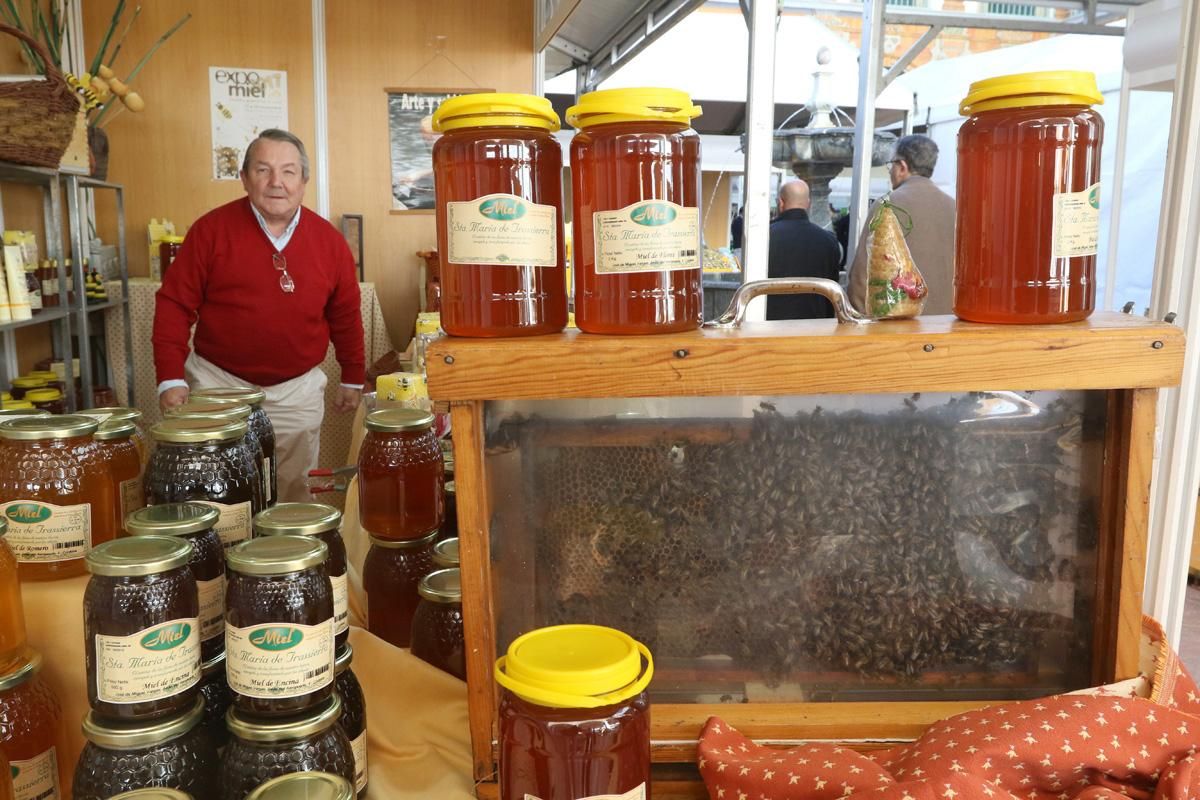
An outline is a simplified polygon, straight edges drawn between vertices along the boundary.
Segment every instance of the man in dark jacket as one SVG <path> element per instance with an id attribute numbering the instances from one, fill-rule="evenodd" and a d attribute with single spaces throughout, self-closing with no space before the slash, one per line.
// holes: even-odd
<path id="1" fill-rule="evenodd" d="M 768 273 L 769 278 L 789 278 L 802 277 L 823 278 L 838 281 L 840 248 L 833 234 L 811 222 L 807 216 L 811 201 L 809 187 L 803 180 L 793 180 L 781 185 L 778 202 L 779 214 L 770 227 Z M 833 306 L 823 297 L 816 295 L 772 295 L 767 298 L 767 320 L 833 318 Z"/>

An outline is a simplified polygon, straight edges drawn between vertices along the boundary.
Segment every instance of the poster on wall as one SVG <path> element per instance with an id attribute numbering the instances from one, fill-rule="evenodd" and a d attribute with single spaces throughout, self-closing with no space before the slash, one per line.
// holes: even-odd
<path id="1" fill-rule="evenodd" d="M 387 92 L 392 190 L 392 210 L 396 212 L 417 211 L 432 211 L 434 207 L 434 190 L 432 168 L 432 147 L 438 136 L 432 129 L 432 114 L 439 104 L 446 99 L 463 94 L 490 91 L 476 88 L 465 90 L 440 89 L 442 90 L 389 88 Z"/>
<path id="2" fill-rule="evenodd" d="M 212 133 L 213 174 L 214 180 L 237 180 L 246 147 L 263 130 L 271 128 L 288 128 L 287 98 L 287 71 L 260 69 L 225 67 L 210 67 L 210 109 Z"/>

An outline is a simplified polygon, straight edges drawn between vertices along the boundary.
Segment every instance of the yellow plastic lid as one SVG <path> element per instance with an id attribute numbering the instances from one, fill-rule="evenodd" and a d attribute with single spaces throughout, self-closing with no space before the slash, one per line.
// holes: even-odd
<path id="1" fill-rule="evenodd" d="M 8 400 L 0 401 L 0 409 L 5 410 L 18 410 L 33 409 L 34 407 L 32 403 L 27 400 L 13 400 Z"/>
<path id="2" fill-rule="evenodd" d="M 7 391 L 0 391 L 0 402 L 5 401 L 11 401 L 12 399 L 11 393 Z"/>
<path id="3" fill-rule="evenodd" d="M 559 708 L 593 708 L 616 704 L 637 696 L 647 687 L 653 675 L 653 660 L 648 648 L 623 632 L 603 626 L 576 624 L 541 628 L 520 636 L 509 645 L 506 655 L 497 660 L 494 670 L 496 682 L 523 699 L 543 706 Z"/>
<path id="4" fill-rule="evenodd" d="M 1023 73 L 996 77 L 972 83 L 966 97 L 960 105 L 960 114 L 967 116 L 980 112 L 1000 109 L 1055 105 L 1077 105 L 1088 106 L 1104 103 L 1104 97 L 1099 90 L 1094 72 L 1072 70 Z"/>
<path id="5" fill-rule="evenodd" d="M 553 132 L 559 130 L 561 126 L 558 116 L 548 99 L 532 95 L 513 93 L 477 93 L 448 98 L 439 105 L 432 117 L 433 131 L 444 132 L 471 127 L 534 127 Z"/>
<path id="6" fill-rule="evenodd" d="M 59 381 L 59 376 L 53 370 L 34 370 L 29 373 L 27 377 L 34 378 L 39 378 L 48 382 Z"/>
<path id="7" fill-rule="evenodd" d="M 693 104 L 689 95 L 684 91 L 665 88 L 644 87 L 634 88 L 599 90 L 582 95 L 578 104 L 569 108 L 566 115 L 568 124 L 581 129 L 596 125 L 623 122 L 637 122 L 658 121 L 690 126 L 690 120 L 702 115 L 702 107 Z"/>
<path id="8" fill-rule="evenodd" d="M 25 399 L 30 402 L 54 402 L 62 399 L 63 395 L 57 388 L 46 388 L 44 389 L 31 389 L 26 392 Z"/>
<path id="9" fill-rule="evenodd" d="M 26 376 L 12 379 L 12 386 L 15 388 L 32 389 L 45 387 L 47 383 L 45 379 Z"/>
<path id="10" fill-rule="evenodd" d="M 157 241 L 161 242 L 165 242 L 175 244 L 180 244 L 184 242 L 184 237 L 176 235 L 164 235 Z"/>

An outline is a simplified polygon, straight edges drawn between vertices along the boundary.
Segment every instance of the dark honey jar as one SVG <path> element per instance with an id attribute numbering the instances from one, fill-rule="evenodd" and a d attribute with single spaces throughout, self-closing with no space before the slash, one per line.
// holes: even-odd
<path id="1" fill-rule="evenodd" d="M 269 470 L 266 460 L 265 450 L 258 436 L 258 427 L 251 423 L 252 410 L 250 405 L 232 400 L 201 400 L 192 397 L 188 402 L 167 410 L 166 418 L 208 419 L 245 422 L 247 426 L 243 442 L 254 458 L 260 487 L 261 505 L 256 508 L 256 512 L 266 507 Z"/>
<path id="2" fill-rule="evenodd" d="M 113 797 L 112 800 L 194 800 L 189 794 L 168 788 L 149 788 L 124 792 Z"/>
<path id="3" fill-rule="evenodd" d="M 9 761 L 15 796 L 19 798 L 61 798 L 63 782 L 68 775 L 62 762 L 68 757 L 64 747 L 61 706 L 56 696 L 39 674 L 42 663 L 41 655 L 28 649 L 20 665 L 0 676 L 0 747 Z"/>
<path id="4" fill-rule="evenodd" d="M 456 538 L 458 534 L 458 514 L 456 492 L 456 483 L 453 479 L 453 469 L 454 463 L 452 459 L 448 461 L 444 460 L 444 465 L 447 470 L 444 491 L 445 508 L 444 513 L 444 520 L 439 530 L 440 535 L 445 538 Z"/>
<path id="5" fill-rule="evenodd" d="M 277 480 L 276 438 L 272 422 L 262 406 L 265 400 L 265 392 L 259 388 L 248 386 L 233 386 L 231 387 L 202 387 L 191 390 L 189 398 L 194 401 L 232 401 L 247 405 L 252 409 L 247 422 L 257 437 L 263 454 L 264 500 L 267 506 L 274 505 L 278 500 Z"/>
<path id="6" fill-rule="evenodd" d="M 358 462 L 359 509 L 363 528 L 377 538 L 394 540 L 422 538 L 440 527 L 444 513 L 444 469 L 441 448 L 433 428 L 434 417 L 432 413 L 416 409 L 401 408 L 376 411 L 369 414 L 365 420 L 366 433 L 361 446 Z"/>
<path id="7" fill-rule="evenodd" d="M 343 704 L 343 709 L 339 724 L 350 742 L 354 758 L 355 772 L 355 791 L 360 798 L 366 795 L 368 783 L 367 716 L 365 696 L 358 680 L 351 667 L 353 659 L 353 649 L 348 643 L 339 651 L 336 661 L 336 674 L 335 689 Z"/>
<path id="8" fill-rule="evenodd" d="M 459 568 L 436 570 L 420 580 L 418 591 L 421 599 L 414 614 L 412 625 L 411 654 L 462 680 L 466 678 L 464 637 L 463 628 L 461 582 Z"/>
<path id="9" fill-rule="evenodd" d="M 228 733 L 225 721 L 226 714 L 232 702 L 232 697 L 227 684 L 225 668 L 225 655 L 223 651 L 217 656 L 201 664 L 202 676 L 200 686 L 200 693 L 204 701 L 204 719 L 203 724 L 217 749 L 222 750 L 227 742 Z"/>
<path id="10" fill-rule="evenodd" d="M 73 794 L 74 800 L 106 800 L 121 793 L 152 787 L 175 789 L 197 799 L 215 797 L 217 790 L 216 772 L 217 750 L 203 724 L 203 702 L 197 699 L 185 712 L 167 718 L 146 723 L 118 723 L 107 720 L 93 711 L 83 721 L 83 733 L 87 741 L 75 767 Z"/>
<path id="11" fill-rule="evenodd" d="M 349 610 L 346 548 L 340 532 L 342 514 L 336 507 L 315 503 L 282 503 L 261 512 L 254 518 L 254 532 L 260 536 L 285 535 L 311 536 L 325 543 L 329 552 L 326 567 L 333 589 L 335 646 L 339 648 L 347 643 L 349 632 Z"/>
<path id="12" fill-rule="evenodd" d="M 302 715 L 276 720 L 260 720 L 243 714 L 233 707 L 226 716 L 231 738 L 221 759 L 221 792 L 211 796 L 227 800 L 242 800 L 252 791 L 269 780 L 288 773 L 312 771 L 326 772 L 340 776 L 353 786 L 354 764 L 352 746 L 338 723 L 343 703 L 335 694 L 319 706 Z"/>
<path id="13" fill-rule="evenodd" d="M 226 547 L 251 537 L 253 515 L 261 508 L 262 488 L 255 454 L 245 445 L 246 421 L 173 418 L 154 424 L 151 433 L 156 445 L 144 478 L 147 505 L 194 501 L 204 502 L 221 512 L 216 531 Z"/>
<path id="14" fill-rule="evenodd" d="M 146 535 L 116 540 L 97 547 L 85 559 L 92 574 L 83 597 L 85 649 L 89 702 L 94 710 L 109 720 L 145 721 L 186 712 L 196 701 L 200 676 L 199 605 L 195 579 L 188 564 L 192 550 L 191 543 L 175 537 Z"/>
<path id="15" fill-rule="evenodd" d="M 460 563 L 459 558 L 459 539 L 455 537 L 440 540 L 434 545 L 432 556 L 435 565 L 443 569 L 459 567 Z"/>
<path id="16" fill-rule="evenodd" d="M 224 651 L 224 616 L 225 570 L 224 549 L 215 528 L 220 513 L 206 504 L 194 503 L 173 503 L 139 509 L 126 519 L 126 527 L 131 535 L 161 535 L 174 536 L 191 544 L 192 548 L 188 564 L 196 581 L 199 601 L 199 630 L 202 661 L 208 661 Z"/>
<path id="17" fill-rule="evenodd" d="M 247 800 L 353 800 L 355 793 L 351 784 L 340 776 L 323 772 L 304 772 L 284 775 L 266 782 L 247 796 Z"/>
<path id="18" fill-rule="evenodd" d="M 130 535 L 123 524 L 127 516 L 145 505 L 142 477 L 143 465 L 140 452 L 134 438 L 138 430 L 133 422 L 128 420 L 109 420 L 100 425 L 93 437 L 108 459 L 110 476 L 113 488 L 114 526 L 118 536 Z"/>
<path id="19" fill-rule="evenodd" d="M 333 627 L 333 591 L 325 568 L 329 548 L 317 538 L 282 535 L 254 539 L 227 550 L 226 637 L 226 670 L 229 687 L 234 694 L 234 707 L 240 712 L 269 718 L 307 712 L 330 697 L 333 691 L 335 654 Z"/>
<path id="20" fill-rule="evenodd" d="M 434 569 L 432 554 L 437 535 L 436 531 L 420 540 L 394 541 L 370 536 L 371 547 L 365 559 L 363 569 L 363 584 L 367 599 L 368 628 L 371 633 L 398 647 L 408 647 L 410 643 L 412 619 L 420 598 L 417 588 L 421 579 Z"/>
<path id="21" fill-rule="evenodd" d="M 650 782 L 649 705 L 645 691 L 654 673 L 650 650 L 621 631 L 595 625 L 563 625 L 534 630 L 514 640 L 496 664 L 494 674 L 501 687 L 499 711 L 500 800 L 525 800 L 530 796 L 545 800 L 573 800 L 601 795 L 617 796 L 649 794 Z"/>

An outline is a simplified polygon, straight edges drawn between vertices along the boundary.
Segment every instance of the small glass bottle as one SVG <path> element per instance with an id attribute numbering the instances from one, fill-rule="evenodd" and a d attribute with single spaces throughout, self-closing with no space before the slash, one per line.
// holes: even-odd
<path id="1" fill-rule="evenodd" d="M 225 557 L 221 540 L 215 529 L 220 513 L 204 503 L 172 503 L 141 508 L 125 519 L 127 528 L 131 536 L 154 535 L 173 536 L 189 542 L 192 548 L 188 564 L 197 583 L 199 609 L 200 653 L 201 661 L 208 662 L 224 652 Z"/>
<path id="2" fill-rule="evenodd" d="M 24 268 L 25 272 L 26 286 L 32 313 L 36 315 L 40 313 L 44 308 L 44 302 L 41 282 L 38 276 L 38 268 L 36 262 L 31 264 L 26 264 Z"/>
<path id="3" fill-rule="evenodd" d="M 252 411 L 248 420 L 249 426 L 256 433 L 264 458 L 264 499 L 267 507 L 274 505 L 278 500 L 276 442 L 274 429 L 270 418 L 264 409 L 265 393 L 262 389 L 250 386 L 232 386 L 228 387 L 200 387 L 190 390 L 189 399 L 197 401 L 224 400 L 245 404 L 251 407 Z"/>
<path id="4" fill-rule="evenodd" d="M 67 756 L 60 704 L 56 696 L 39 674 L 43 662 L 40 654 L 27 649 L 25 659 L 15 668 L 0 676 L 0 747 L 9 759 L 15 796 L 23 800 L 30 798 L 61 798 L 68 773 L 64 760 Z"/>
<path id="5" fill-rule="evenodd" d="M 183 712 L 164 719 L 140 723 L 114 723 L 92 711 L 84 719 L 83 732 L 87 741 L 76 764 L 73 789 L 73 800 L 105 800 L 121 793 L 152 787 L 164 787 L 181 791 L 199 800 L 216 796 L 218 789 L 215 766 L 218 762 L 217 750 L 204 725 L 204 703 L 198 699 Z"/>
<path id="6" fill-rule="evenodd" d="M 120 536 L 129 536 L 125 523 L 128 516 L 145 505 L 142 471 L 143 463 L 134 437 L 137 433 L 136 426 L 130 421 L 111 420 L 101 424 L 94 436 L 109 462 L 109 470 L 114 490 L 113 505 L 115 513 L 114 526 Z"/>
<path id="7" fill-rule="evenodd" d="M 371 633 L 398 647 L 410 646 L 412 620 L 420 598 L 417 588 L 422 577 L 433 570 L 432 549 L 437 537 L 436 531 L 423 539 L 393 541 L 370 536 L 371 546 L 363 565 L 363 584 L 367 599 L 368 628 Z"/>
<path id="8" fill-rule="evenodd" d="M 340 776 L 353 785 L 354 777 L 354 762 L 351 744 L 337 722 L 342 710 L 342 703 L 336 694 L 305 714 L 277 720 L 263 720 L 243 714 L 236 708 L 231 708 L 227 716 L 227 725 L 232 736 L 221 758 L 221 794 L 212 796 L 225 800 L 242 800 L 252 791 L 267 781 L 286 773 L 312 771 L 328 772 Z"/>
<path id="9" fill-rule="evenodd" d="M 413 616 L 411 646 L 411 654 L 462 680 L 466 680 L 466 673 L 460 574 L 458 568 L 437 570 L 422 578 L 418 587 L 420 601 Z"/>
<path id="10" fill-rule="evenodd" d="M 328 773 L 311 771 L 283 775 L 266 782 L 249 794 L 245 800 L 353 800 L 355 795 L 353 786 L 343 777 Z"/>
<path id="11" fill-rule="evenodd" d="M 17 562 L 5 539 L 8 527 L 7 519 L 0 515 L 0 674 L 7 672 L 23 658 L 26 647 L 26 631 Z"/>
<path id="12" fill-rule="evenodd" d="M 92 575 L 84 594 L 85 659 L 88 679 L 88 698 L 93 709 L 109 720 L 144 722 L 185 712 L 195 703 L 201 674 L 199 608 L 196 581 L 188 565 L 192 549 L 188 541 L 170 536 L 147 535 L 121 539 L 101 545 L 88 554 L 86 561 Z"/>
<path id="13" fill-rule="evenodd" d="M 339 652 L 337 657 L 335 689 L 343 704 L 343 712 L 338 722 L 351 744 L 354 757 L 355 771 L 355 789 L 358 797 L 365 797 L 369 780 L 367 737 L 367 714 L 365 696 L 358 680 L 351 667 L 353 659 L 353 648 L 347 643 Z"/>
<path id="14" fill-rule="evenodd" d="M 444 518 L 444 470 L 441 449 L 433 429 L 434 414 L 414 409 L 389 409 L 370 413 L 365 420 L 366 433 L 361 446 L 358 462 L 359 507 L 362 527 L 374 537 L 386 539 L 420 539 L 439 528 Z"/>
<path id="15" fill-rule="evenodd" d="M 258 513 L 254 519 L 254 531 L 260 536 L 287 535 L 311 536 L 325 543 L 328 549 L 327 571 L 332 585 L 334 605 L 334 619 L 335 649 L 347 644 L 349 633 L 348 581 L 346 548 L 340 532 L 342 514 L 336 507 L 315 503 L 282 503 Z"/>

